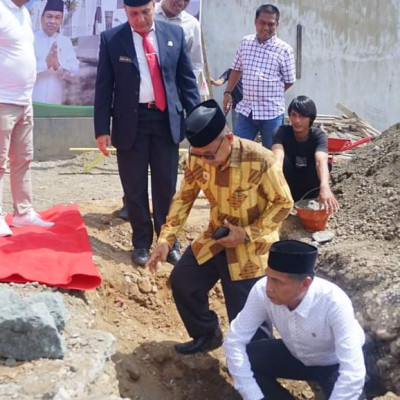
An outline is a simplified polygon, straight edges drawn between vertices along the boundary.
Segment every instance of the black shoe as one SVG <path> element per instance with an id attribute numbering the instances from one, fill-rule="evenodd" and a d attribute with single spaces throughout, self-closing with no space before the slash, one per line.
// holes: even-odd
<path id="1" fill-rule="evenodd" d="M 203 336 L 196 338 L 191 341 L 184 343 L 175 345 L 175 350 L 179 353 L 187 355 L 190 354 L 194 354 L 200 352 L 205 352 L 219 348 L 222 345 L 223 339 L 222 333 L 219 327 L 212 336 Z"/>
<path id="2" fill-rule="evenodd" d="M 126 204 L 123 204 L 122 208 L 119 210 L 118 214 L 118 218 L 122 219 L 126 221 L 130 220 L 129 219 L 129 217 L 127 209 Z"/>
<path id="3" fill-rule="evenodd" d="M 181 254 L 180 254 L 179 250 L 175 249 L 173 249 L 169 251 L 167 258 L 167 262 L 175 266 L 180 259 L 181 258 Z"/>
<path id="4" fill-rule="evenodd" d="M 149 258 L 149 250 L 147 249 L 141 248 L 137 248 L 132 251 L 132 253 L 131 257 L 134 263 L 138 264 L 136 265 L 144 266 L 148 260 Z"/>

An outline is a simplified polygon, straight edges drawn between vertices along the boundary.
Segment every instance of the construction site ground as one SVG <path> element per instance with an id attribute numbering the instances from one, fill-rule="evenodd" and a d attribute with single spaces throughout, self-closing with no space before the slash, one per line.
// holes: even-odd
<path id="1" fill-rule="evenodd" d="M 172 344 L 190 339 L 175 308 L 168 282 L 171 265 L 164 263 L 156 275 L 151 275 L 146 269 L 134 265 L 131 260 L 131 227 L 117 216 L 121 203 L 122 192 L 117 169 L 115 156 L 105 159 L 88 173 L 83 174 L 83 155 L 66 160 L 34 162 L 32 168 L 34 203 L 37 210 L 43 210 L 55 204 L 78 203 L 86 224 L 95 260 L 103 279 L 102 285 L 95 290 L 79 294 L 62 291 L 72 319 L 86 319 L 89 311 L 93 322 L 91 327 L 112 333 L 117 338 L 116 353 L 112 358 L 115 365 L 120 396 L 140 400 L 208 400 L 241 399 L 231 385 L 222 349 L 194 356 L 181 356 L 174 352 Z M 328 227 L 336 234 L 333 242 L 320 247 L 323 254 L 322 260 L 331 260 L 332 255 L 347 255 L 334 273 L 327 266 L 321 270 L 323 275 L 356 293 L 358 289 L 346 281 L 346 274 L 358 273 L 346 270 L 346 262 L 353 256 L 352 265 L 370 271 L 371 276 L 379 275 L 378 266 L 385 262 L 398 268 L 400 222 L 398 212 L 400 203 L 399 174 L 400 167 L 398 138 L 394 138 L 400 131 L 396 125 L 391 134 L 366 145 L 361 151 L 361 164 L 353 169 L 340 165 L 334 168 L 334 187 L 342 207 L 337 216 L 331 218 Z M 183 250 L 208 221 L 208 201 L 200 197 L 194 206 L 189 219 L 179 237 Z M 311 234 L 302 229 L 297 217 L 290 216 L 283 227 L 281 236 L 311 241 Z M 222 291 L 218 285 L 210 294 L 211 307 L 219 314 L 223 332 L 228 328 Z M 284 382 L 298 399 L 315 399 L 314 394 L 305 382 Z M 9 212 L 12 208 L 6 181 L 3 208 Z M 400 282 L 399 272 L 394 271 L 395 277 L 387 277 L 394 283 Z M 383 145 L 393 147 L 392 155 L 383 151 Z M 354 299 L 356 312 L 360 312 L 363 305 Z M 381 391 L 395 390 L 389 385 Z M 339 270 L 343 271 L 342 278 L 336 274 Z M 386 214 L 380 217 L 381 209 Z M 393 329 L 399 329 L 399 322 Z"/>

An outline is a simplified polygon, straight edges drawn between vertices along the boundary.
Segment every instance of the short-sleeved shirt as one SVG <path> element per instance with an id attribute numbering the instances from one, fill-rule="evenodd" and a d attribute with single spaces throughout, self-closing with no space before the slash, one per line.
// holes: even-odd
<path id="1" fill-rule="evenodd" d="M 287 43 L 280 39 L 275 35 L 269 39 L 262 43 L 258 42 L 257 35 L 253 34 L 244 37 L 241 41 L 235 57 L 231 66 L 231 70 L 242 71 L 243 93 L 243 100 L 236 106 L 236 111 L 248 117 L 252 113 L 253 119 L 260 120 L 268 120 L 273 119 L 284 113 L 284 98 L 285 84 L 290 83 L 294 83 L 296 79 L 294 52 L 292 47 Z"/>
<path id="2" fill-rule="evenodd" d="M 315 167 L 315 153 L 319 151 L 327 153 L 327 135 L 321 129 L 313 127 L 310 128 L 308 138 L 303 142 L 298 142 L 295 138 L 292 126 L 288 125 L 282 125 L 274 134 L 273 144 L 280 144 L 284 147 L 285 156 L 293 166 L 299 169 L 306 168 L 313 166 Z"/>
<path id="3" fill-rule="evenodd" d="M 25 6 L 18 7 L 12 0 L 0 0 L 0 103 L 7 103 L 25 106 L 30 104 L 32 100 L 32 93 L 36 78 L 36 60 L 34 50 L 34 37 L 31 26 L 31 21 L 29 13 Z"/>

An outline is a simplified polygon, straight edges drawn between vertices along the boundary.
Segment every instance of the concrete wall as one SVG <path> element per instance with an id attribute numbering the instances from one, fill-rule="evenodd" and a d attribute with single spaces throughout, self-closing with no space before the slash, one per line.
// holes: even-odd
<path id="1" fill-rule="evenodd" d="M 60 159 L 75 156 L 69 150 L 70 147 L 97 147 L 94 135 L 93 118 L 35 118 L 34 125 L 34 159 L 39 161 L 53 159 Z"/>
<path id="2" fill-rule="evenodd" d="M 326 0 L 282 0 L 275 4 L 279 7 L 281 14 L 278 36 L 289 43 L 296 50 L 296 26 L 302 24 L 302 76 L 286 94 L 286 104 L 295 96 L 302 94 L 310 95 L 316 102 L 320 114 L 341 114 L 334 106 L 339 102 L 354 110 L 378 129 L 383 130 L 400 120 L 400 0 L 340 0 L 336 1 Z M 254 25 L 255 9 L 264 2 L 252 0 L 202 0 L 202 23 L 211 75 L 216 78 L 230 65 L 241 37 L 247 34 L 255 32 Z M 222 97 L 222 88 L 216 88 L 213 94 L 219 101 Z"/>

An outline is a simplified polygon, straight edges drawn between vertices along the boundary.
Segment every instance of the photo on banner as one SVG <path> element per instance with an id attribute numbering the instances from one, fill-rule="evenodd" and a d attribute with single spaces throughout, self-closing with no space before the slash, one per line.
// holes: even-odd
<path id="1" fill-rule="evenodd" d="M 59 117 L 90 116 L 93 112 L 94 92 L 99 49 L 100 33 L 105 30 L 121 25 L 127 21 L 125 13 L 123 0 L 30 0 L 26 5 L 30 13 L 35 37 L 35 53 L 37 61 L 37 80 L 34 88 L 33 97 L 35 112 L 35 117 Z M 201 0 L 191 0 L 186 11 L 199 18 Z"/>

